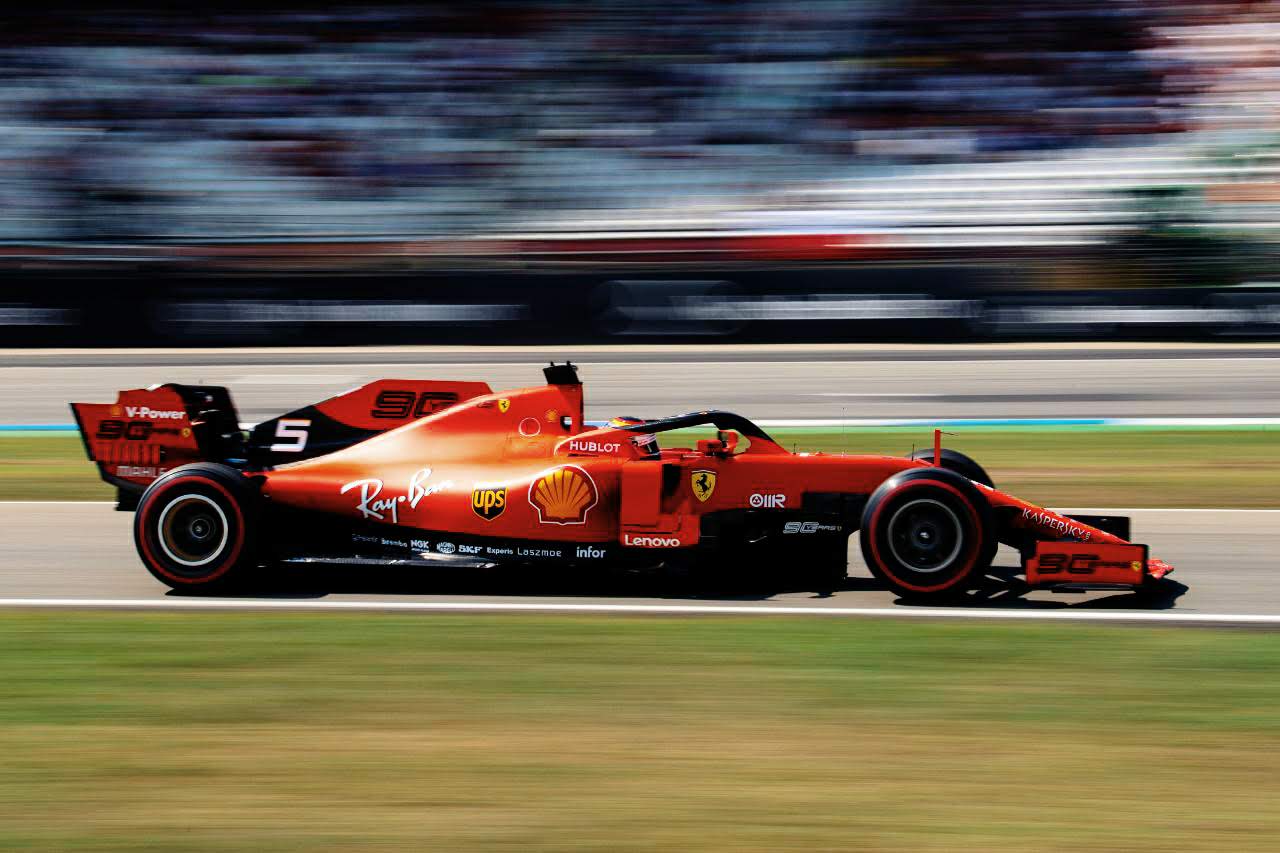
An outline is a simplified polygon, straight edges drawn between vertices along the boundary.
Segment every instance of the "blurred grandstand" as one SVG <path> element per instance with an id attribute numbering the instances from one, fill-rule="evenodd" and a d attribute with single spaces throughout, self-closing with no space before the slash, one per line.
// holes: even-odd
<path id="1" fill-rule="evenodd" d="M 9 45 L 0 51 L 0 265 L 8 274 L 0 325 L 86 329 L 95 275 L 113 278 L 153 332 L 220 337 L 261 319 L 259 337 L 272 338 L 290 314 L 335 328 L 358 297 L 371 300 L 366 322 L 481 327 L 530 319 L 542 298 L 584 300 L 582 322 L 599 334 L 732 334 L 761 319 L 819 320 L 819 337 L 849 334 L 845 320 L 946 319 L 949 335 L 1101 332 L 1132 321 L 1167 332 L 1270 334 L 1280 315 L 1267 281 L 1279 232 L 1280 2 L 1200 3 L 1146 0 L 738 2 L 532 2 L 329 7 L 282 12 L 30 11 L 11 17 Z M 379 277 L 373 285 L 343 283 L 352 272 Z M 297 287 L 297 272 L 328 276 Z M 1107 291 L 1062 302 L 1061 292 Z"/>

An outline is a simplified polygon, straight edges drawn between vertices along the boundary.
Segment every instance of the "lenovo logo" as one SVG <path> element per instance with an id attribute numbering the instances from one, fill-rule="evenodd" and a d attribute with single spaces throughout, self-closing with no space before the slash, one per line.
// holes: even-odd
<path id="1" fill-rule="evenodd" d="M 645 536 L 634 536 L 626 532 L 623 539 L 624 545 L 635 547 L 662 548 L 673 548 L 682 546 L 681 540 L 675 537 Z"/>

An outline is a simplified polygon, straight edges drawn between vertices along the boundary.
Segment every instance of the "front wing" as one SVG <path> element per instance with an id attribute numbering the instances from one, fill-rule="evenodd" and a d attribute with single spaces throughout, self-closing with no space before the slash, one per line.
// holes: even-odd
<path id="1" fill-rule="evenodd" d="M 1017 546 L 1023 554 L 1023 566 L 1028 584 L 1032 586 L 1090 585 L 1135 587 L 1165 577 L 1174 567 L 1160 559 L 1151 557 L 1147 545 L 1129 541 L 1111 530 L 1129 531 L 1128 519 L 1114 516 L 1070 516 L 1037 506 L 995 489 L 981 487 L 999 520 L 1001 541 Z M 1085 519 L 1097 522 L 1099 526 L 1087 523 Z"/>

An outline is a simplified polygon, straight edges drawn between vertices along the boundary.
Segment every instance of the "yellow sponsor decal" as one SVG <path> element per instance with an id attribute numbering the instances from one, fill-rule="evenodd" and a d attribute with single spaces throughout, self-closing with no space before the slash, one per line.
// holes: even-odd
<path id="1" fill-rule="evenodd" d="M 717 480 L 717 472 L 709 470 L 701 469 L 691 472 L 691 486 L 694 496 L 701 502 L 706 502 L 714 492 Z"/>
<path id="2" fill-rule="evenodd" d="M 579 466 L 562 466 L 546 472 L 531 483 L 528 494 L 529 503 L 537 510 L 540 523 L 560 524 L 564 525 L 585 523 L 589 510 L 598 503 L 599 493 L 590 475 Z"/>
<path id="3" fill-rule="evenodd" d="M 492 521 L 505 511 L 507 499 L 507 487 L 474 487 L 472 493 L 472 509 L 476 515 L 487 521 Z"/>

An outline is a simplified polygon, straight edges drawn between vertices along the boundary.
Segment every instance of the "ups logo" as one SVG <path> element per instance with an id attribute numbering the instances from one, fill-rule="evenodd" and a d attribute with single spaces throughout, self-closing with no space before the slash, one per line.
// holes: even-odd
<path id="1" fill-rule="evenodd" d="M 495 488 L 477 487 L 472 490 L 472 508 L 474 513 L 486 521 L 492 521 L 503 513 L 506 507 L 507 497 L 507 491 L 506 487 Z"/>

